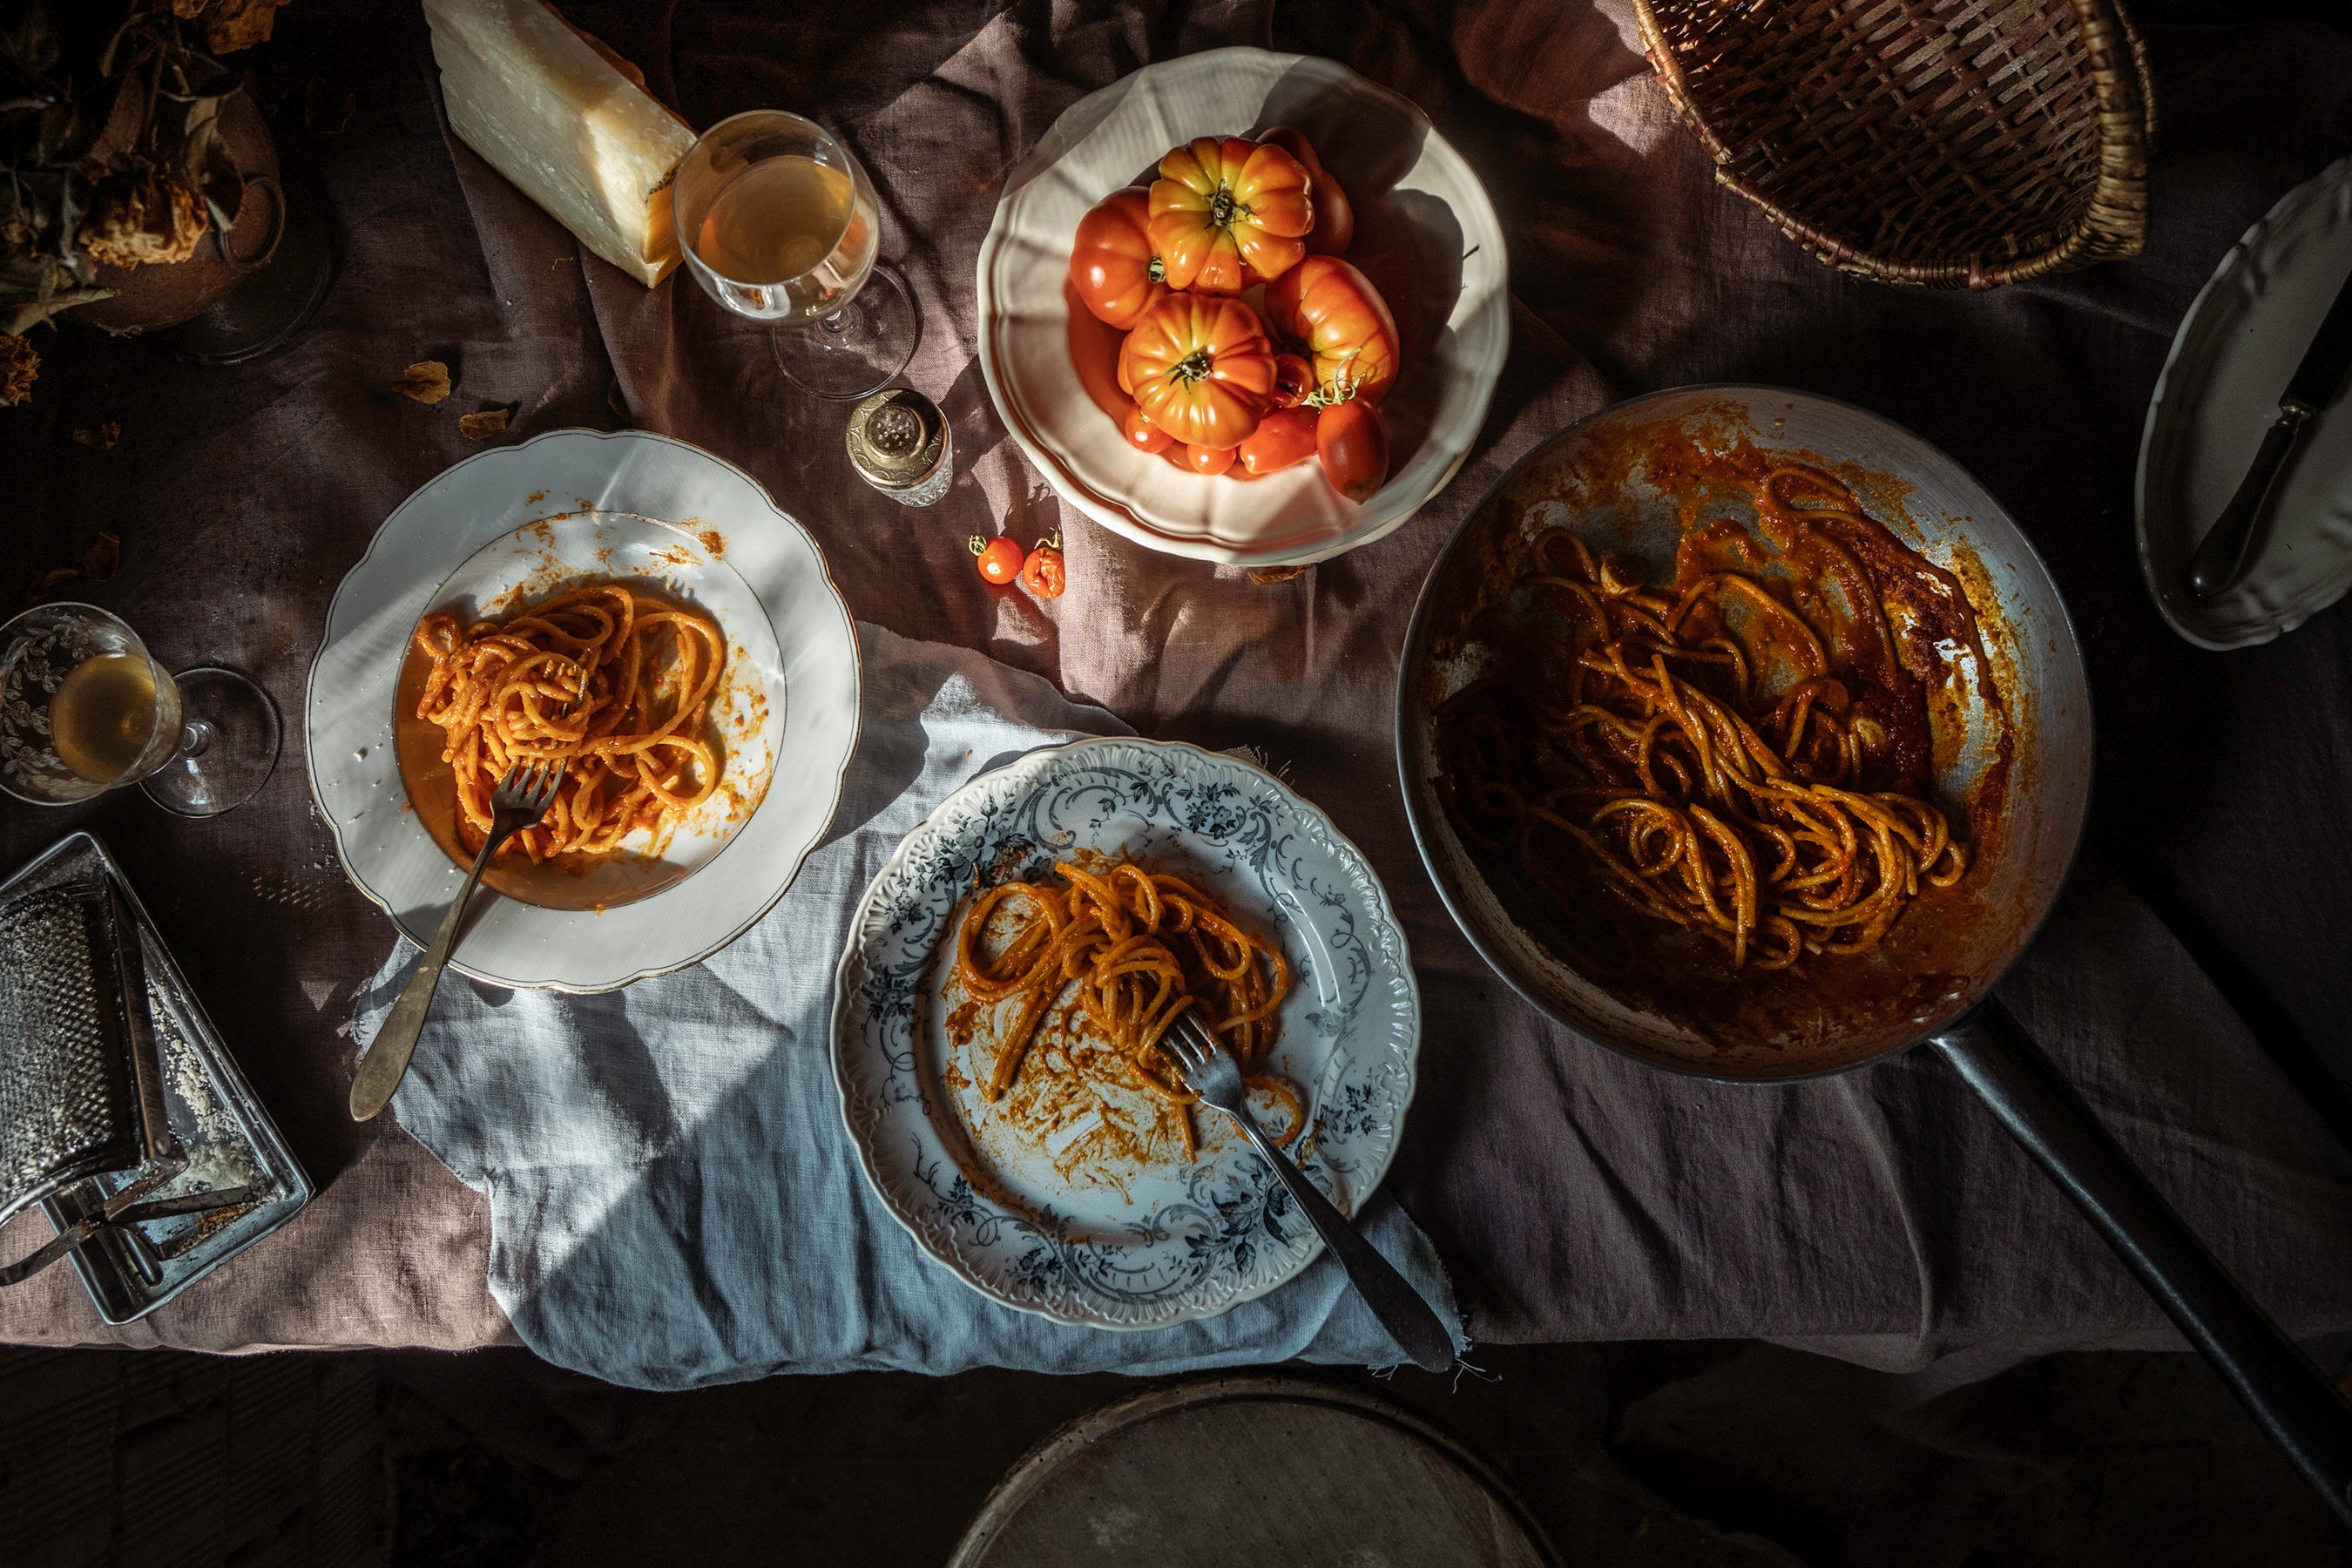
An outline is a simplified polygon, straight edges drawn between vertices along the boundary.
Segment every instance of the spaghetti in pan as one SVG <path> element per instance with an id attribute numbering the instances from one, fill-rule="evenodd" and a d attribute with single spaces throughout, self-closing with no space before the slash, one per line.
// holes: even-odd
<path id="1" fill-rule="evenodd" d="M 1534 534 L 1506 587 L 1508 650 L 1436 710 L 1437 794 L 1456 833 L 1540 933 L 1597 980 L 1626 987 L 1711 1034 L 1749 1031 L 1764 1001 L 1786 1022 L 1853 993 L 1871 1011 L 1910 1007 L 1939 977 L 1915 962 L 1936 948 L 1938 923 L 1958 919 L 1974 841 L 1999 810 L 1997 777 L 1976 824 L 1935 799 L 1935 714 L 1954 648 L 1987 668 L 1979 630 L 1959 581 L 1903 544 L 1829 471 L 1743 445 L 1725 454 L 1667 446 L 1648 458 L 1654 479 L 1686 498 L 1671 579 L 1656 582 L 1643 563 L 1597 553 L 1578 532 L 1556 526 Z M 1858 961 L 1899 937 L 1901 962 L 1874 967 Z"/>

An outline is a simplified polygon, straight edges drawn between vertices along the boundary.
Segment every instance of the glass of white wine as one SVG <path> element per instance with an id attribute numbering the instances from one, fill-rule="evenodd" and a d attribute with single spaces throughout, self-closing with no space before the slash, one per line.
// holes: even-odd
<path id="1" fill-rule="evenodd" d="M 845 145 L 816 123 L 782 110 L 752 110 L 722 121 L 701 136 L 678 167 L 671 190 L 673 216 L 684 259 L 704 289 L 728 310 L 754 320 L 779 322 L 771 342 L 783 374 L 802 389 L 827 399 L 860 399 L 887 384 L 906 366 L 919 341 L 920 321 L 911 293 L 896 268 L 878 259 L 878 203 L 868 175 Z"/>
<path id="2" fill-rule="evenodd" d="M 250 799 L 270 774 L 279 750 L 279 717 L 266 692 L 236 671 L 210 667 L 167 673 L 124 621 L 86 603 L 58 602 L 26 610 L 0 626 L 0 790 L 37 805 L 68 805 L 135 782 L 153 802 L 178 815 L 202 818 L 225 812 Z"/>

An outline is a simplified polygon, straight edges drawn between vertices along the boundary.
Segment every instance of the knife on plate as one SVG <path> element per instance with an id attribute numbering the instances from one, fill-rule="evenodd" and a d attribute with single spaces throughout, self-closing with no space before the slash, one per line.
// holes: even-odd
<path id="1" fill-rule="evenodd" d="M 2247 548 L 2263 505 L 2306 426 L 2333 400 L 2352 364 L 2352 277 L 2347 277 L 2279 402 L 2278 414 L 2239 489 L 2199 545 L 2190 563 L 2189 584 L 2198 599 L 2210 599 L 2238 583 L 2251 563 Z"/>

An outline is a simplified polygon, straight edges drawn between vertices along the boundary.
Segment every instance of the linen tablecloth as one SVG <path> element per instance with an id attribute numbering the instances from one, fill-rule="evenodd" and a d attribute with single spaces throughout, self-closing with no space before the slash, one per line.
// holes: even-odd
<path id="1" fill-rule="evenodd" d="M 2275 645 L 2214 657 L 2173 639 L 2145 599 L 2132 550 L 2129 482 L 2143 408 L 2180 312 L 2230 242 L 2285 190 L 2352 146 L 2352 38 L 2312 26 L 2151 28 L 2162 128 L 2145 257 L 1984 295 L 1930 295 L 1854 282 L 1815 266 L 1724 190 L 1647 74 L 1625 0 L 1384 0 L 1380 4 L 913 4 L 881 11 L 695 4 L 575 6 L 698 125 L 756 105 L 796 106 L 844 132 L 883 192 L 884 239 L 924 302 L 924 344 L 908 374 L 955 421 L 961 478 L 940 508 L 909 512 L 860 487 L 841 447 L 839 408 L 800 398 L 778 379 L 761 337 L 678 279 L 649 292 L 603 266 L 439 128 L 413 16 L 308 0 L 283 12 L 271 86 L 299 108 L 306 72 L 345 79 L 362 102 L 351 131 L 307 149 L 346 226 L 346 265 L 318 323 L 284 353 L 232 372 L 182 367 L 131 345 L 58 338 L 31 409 L 0 413 L 27 567 L 76 559 L 100 526 L 122 535 L 123 574 L 90 595 L 126 614 L 173 663 L 238 662 L 294 713 L 328 594 L 401 496 L 466 452 L 455 413 L 512 404 L 511 439 L 562 425 L 633 423 L 701 443 L 753 471 L 814 531 L 858 616 L 1034 670 L 1150 735 L 1274 751 L 1379 868 L 1407 925 L 1432 1023 L 1393 1190 L 1438 1246 L 1481 1339 L 1763 1335 L 1888 1366 L 1965 1373 L 2059 1347 L 2179 1343 L 2155 1308 L 1948 1071 L 1922 1056 L 1785 1089 L 1720 1088 L 1654 1075 L 1569 1036 L 1514 1000 L 1451 927 L 1412 849 L 1395 785 L 1388 699 L 1413 591 L 1452 527 L 1519 453 L 1614 395 L 1699 380 L 1766 380 L 1849 398 L 1906 423 L 1977 472 L 2043 550 L 2084 632 L 2098 717 L 2099 782 L 2085 868 L 2008 996 L 2158 1183 L 2294 1332 L 2352 1328 L 2352 1166 L 2342 1140 L 2352 1013 L 2352 654 L 2340 605 Z M 1147 60 L 1238 42 L 1328 53 L 1422 103 L 1490 184 L 1512 248 L 1514 350 L 1477 449 L 1448 490 L 1392 537 L 1279 584 L 1149 553 L 1081 521 L 1055 500 L 993 419 L 974 359 L 974 257 L 1003 178 L 1066 105 Z M 293 733 L 265 797 L 209 825 L 166 819 L 134 795 L 69 812 L 0 809 L 0 857 L 13 865 L 72 826 L 94 826 L 121 853 L 244 1064 L 327 1191 L 297 1226 L 137 1329 L 106 1336 L 61 1270 L 0 1298 L 0 1337 L 56 1342 L 112 1338 L 233 1349 L 289 1343 L 480 1344 L 508 1331 L 483 1293 L 487 1223 L 479 1203 L 394 1128 L 351 1129 L 340 1110 L 353 1050 L 335 1031 L 384 942 L 384 924 L 339 877 Z M 1000 529 L 1024 540 L 1063 531 L 1073 586 L 1050 606 L 977 582 L 962 540 Z M 383 390 L 411 359 L 447 360 L 457 395 L 428 409 Z M 74 447 L 67 433 L 111 416 L 124 431 L 111 453 Z"/>
<path id="2" fill-rule="evenodd" d="M 783 898 L 734 943 L 705 963 L 602 995 L 572 996 L 445 982 L 391 1111 L 457 1176 L 493 1200 L 488 1288 L 526 1344 L 550 1362 L 632 1386 L 675 1390 L 788 1371 L 898 1370 L 949 1373 L 988 1364 L 1068 1373 L 1111 1369 L 1167 1373 L 1297 1356 L 1330 1363 L 1392 1365 L 1398 1353 L 1328 1252 L 1285 1286 L 1210 1320 L 1129 1333 L 1068 1326 L 965 1290 L 919 1248 L 871 1189 L 844 1124 L 830 1056 L 834 973 L 863 892 L 908 832 L 963 784 L 1034 751 L 1090 734 L 1123 734 L 1115 717 L 1066 701 L 1042 679 L 950 645 L 912 641 L 867 624 L 858 628 L 863 710 L 839 813 Z M 1451 1295 L 1429 1243 L 1383 1191 L 1356 1214 L 1365 1232 L 1449 1320 Z M 419 950 L 404 941 L 354 1008 L 354 1036 L 371 1041 L 413 972 Z"/>

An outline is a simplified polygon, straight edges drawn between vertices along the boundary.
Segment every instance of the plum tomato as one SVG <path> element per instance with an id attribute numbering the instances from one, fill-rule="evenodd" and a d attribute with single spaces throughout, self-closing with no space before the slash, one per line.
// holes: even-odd
<path id="1" fill-rule="evenodd" d="M 1316 447 L 1327 479 L 1346 500 L 1361 504 L 1381 488 L 1387 478 L 1390 458 L 1387 436 L 1377 408 L 1362 398 L 1349 398 L 1321 408 L 1316 429 Z"/>
<path id="2" fill-rule="evenodd" d="M 1294 406 L 1273 410 L 1263 417 L 1255 433 L 1238 447 L 1240 460 L 1250 476 L 1262 476 L 1298 464 L 1317 455 L 1320 410 L 1312 407 Z"/>

